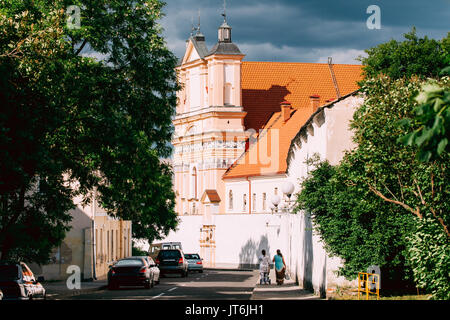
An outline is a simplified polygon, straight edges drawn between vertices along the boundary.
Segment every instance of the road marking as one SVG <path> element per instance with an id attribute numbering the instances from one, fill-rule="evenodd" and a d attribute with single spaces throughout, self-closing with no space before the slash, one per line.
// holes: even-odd
<path id="1" fill-rule="evenodd" d="M 162 293 L 152 298 L 153 299 L 155 299 L 164 295 L 164 293 Z"/>
<path id="2" fill-rule="evenodd" d="M 172 288 L 168 290 L 170 292 L 175 290 L 176 289 L 178 288 L 176 287 Z"/>

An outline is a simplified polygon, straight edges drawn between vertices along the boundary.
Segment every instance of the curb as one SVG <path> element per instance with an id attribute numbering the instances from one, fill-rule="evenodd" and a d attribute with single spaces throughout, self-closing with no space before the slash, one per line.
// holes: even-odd
<path id="1" fill-rule="evenodd" d="M 312 292 L 302 289 L 297 282 L 291 279 L 285 281 L 283 285 L 279 286 L 273 283 L 269 285 L 260 284 L 258 280 L 255 285 L 251 295 L 250 300 L 322 300 Z"/>
<path id="2" fill-rule="evenodd" d="M 257 269 L 244 269 L 226 268 L 204 268 L 204 270 L 215 271 L 224 271 L 245 272 L 252 272 L 256 270 Z"/>
<path id="3" fill-rule="evenodd" d="M 46 295 L 51 294 L 51 297 L 48 297 L 48 300 L 57 300 L 80 295 L 85 294 L 91 292 L 99 291 L 107 289 L 107 285 L 103 285 L 98 287 L 81 289 L 69 290 L 62 292 L 57 292 L 51 293 L 47 288 L 46 291 Z"/>

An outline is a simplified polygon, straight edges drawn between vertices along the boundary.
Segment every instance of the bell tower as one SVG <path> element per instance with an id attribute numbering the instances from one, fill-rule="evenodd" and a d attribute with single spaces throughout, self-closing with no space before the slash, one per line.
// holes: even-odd
<path id="1" fill-rule="evenodd" d="M 245 112 L 242 107 L 241 88 L 241 66 L 244 56 L 231 38 L 231 29 L 226 20 L 225 10 L 223 14 L 224 21 L 218 30 L 218 40 L 211 50 L 207 49 L 204 36 L 200 31 L 200 26 L 193 28 L 191 36 L 187 42 L 185 55 L 177 68 L 178 78 L 182 88 L 178 93 L 177 113 L 173 121 L 175 132 L 172 142 L 174 149 L 173 163 L 175 174 L 176 208 L 178 215 L 203 215 L 205 226 L 214 221 L 214 215 L 225 213 L 225 185 L 222 179 L 224 173 L 245 150 L 246 135 L 244 125 Z"/>
<path id="2" fill-rule="evenodd" d="M 211 50 L 205 58 L 208 63 L 208 72 L 211 76 L 209 77 L 210 81 L 209 85 L 211 89 L 209 93 L 209 104 L 215 106 L 242 106 L 241 87 L 241 68 L 242 60 L 245 56 L 241 52 L 236 44 L 232 42 L 232 30 L 227 21 L 227 17 L 225 9 L 223 15 L 224 20 L 218 31 L 218 40 Z"/>

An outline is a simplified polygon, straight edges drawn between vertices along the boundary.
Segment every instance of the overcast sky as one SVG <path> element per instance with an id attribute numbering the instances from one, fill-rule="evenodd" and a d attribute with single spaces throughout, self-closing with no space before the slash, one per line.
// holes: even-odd
<path id="1" fill-rule="evenodd" d="M 419 35 L 442 40 L 450 30 L 450 0 L 240 0 L 227 0 L 227 21 L 233 29 L 232 34 L 233 40 L 244 54 L 247 61 L 327 62 L 327 57 L 332 56 L 334 63 L 360 63 L 354 59 L 363 54 L 365 49 L 393 39 L 401 40 L 404 33 L 409 32 L 414 25 Z M 160 22 L 164 29 L 164 35 L 170 49 L 179 57 L 184 56 L 185 42 L 190 36 L 192 18 L 197 25 L 199 9 L 201 18 L 201 31 L 205 36 L 209 50 L 217 41 L 217 29 L 222 22 L 223 0 L 164 0 L 167 4 L 163 11 L 166 15 Z M 378 5 L 381 13 L 381 29 L 369 29 L 366 23 L 371 14 L 365 13 L 370 5 Z"/>

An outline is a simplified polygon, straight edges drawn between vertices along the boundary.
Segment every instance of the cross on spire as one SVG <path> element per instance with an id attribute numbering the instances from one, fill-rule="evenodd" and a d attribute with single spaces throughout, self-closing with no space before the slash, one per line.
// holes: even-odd
<path id="1" fill-rule="evenodd" d="M 200 8 L 198 11 L 198 22 L 196 27 L 194 24 L 194 17 L 191 17 L 191 36 L 197 35 L 200 34 L 200 27 L 201 23 Z"/>
<path id="2" fill-rule="evenodd" d="M 196 27 L 194 25 L 194 19 L 195 18 L 191 17 L 191 36 L 193 36 L 196 30 Z"/>

